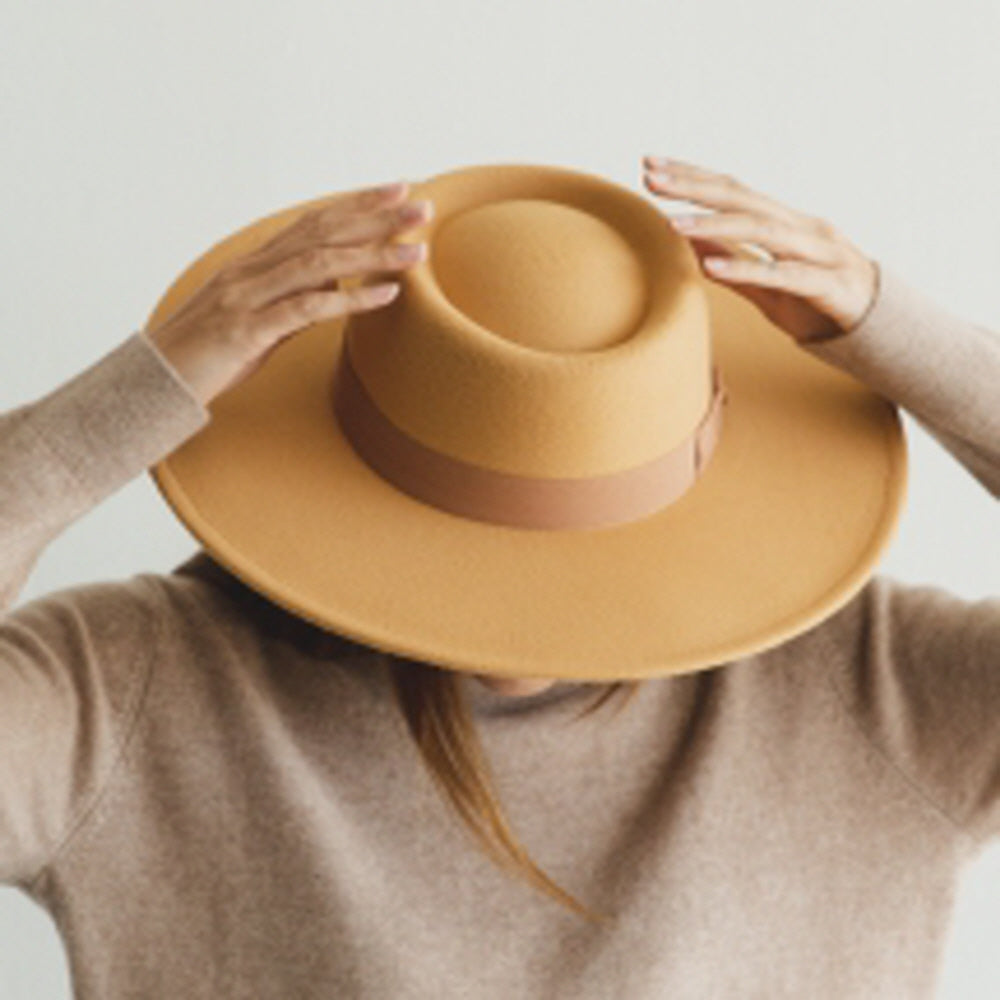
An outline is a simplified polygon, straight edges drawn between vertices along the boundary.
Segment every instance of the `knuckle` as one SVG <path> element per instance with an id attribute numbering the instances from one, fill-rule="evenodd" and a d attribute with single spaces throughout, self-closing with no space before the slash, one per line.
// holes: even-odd
<path id="1" fill-rule="evenodd" d="M 318 247 L 310 247 L 301 253 L 299 259 L 299 264 L 301 268 L 310 272 L 317 272 L 322 271 L 328 268 L 330 263 L 330 259 L 329 255 L 324 248 Z"/>
<path id="2" fill-rule="evenodd" d="M 226 328 L 229 341 L 237 343 L 241 343 L 252 337 L 254 332 L 253 315 L 248 309 L 237 309 L 229 316 Z"/>
<path id="3" fill-rule="evenodd" d="M 320 224 L 325 220 L 336 217 L 343 212 L 343 200 L 335 197 L 317 202 L 304 212 L 300 219 L 305 225 L 315 225 Z"/>
<path id="4" fill-rule="evenodd" d="M 223 314 L 216 314 L 209 325 L 211 338 L 226 350 L 235 353 L 242 351 L 248 343 L 252 342 L 253 332 L 251 324 L 251 313 L 244 308 Z"/>
<path id="5" fill-rule="evenodd" d="M 312 234 L 320 227 L 325 210 L 322 206 L 305 210 L 284 230 L 275 237 L 275 242 L 279 242 L 286 238 L 296 240 L 304 237 L 308 238 Z"/>
<path id="6" fill-rule="evenodd" d="M 295 313 L 301 319 L 307 321 L 311 320 L 318 314 L 321 301 L 323 297 L 320 293 L 312 292 L 307 292 L 297 297 L 293 300 L 295 304 Z"/>
<path id="7" fill-rule="evenodd" d="M 382 267 L 388 269 L 397 263 L 396 256 L 398 251 L 394 245 L 390 244 L 384 244 L 376 248 L 372 253 L 372 261 L 373 265 Z"/>
<path id="8" fill-rule="evenodd" d="M 827 242 L 823 248 L 829 261 L 834 265 L 840 268 L 850 270 L 856 266 L 857 259 L 854 249 L 837 234 L 833 239 Z"/>
<path id="9" fill-rule="evenodd" d="M 238 307 L 245 297 L 245 285 L 243 280 L 232 274 L 226 274 L 219 283 L 218 302 L 226 311 L 238 311 Z"/>
<path id="10" fill-rule="evenodd" d="M 336 203 L 319 207 L 310 220 L 309 231 L 314 234 L 336 230 L 343 223 L 346 213 L 343 205 Z"/>
<path id="11" fill-rule="evenodd" d="M 832 225 L 829 227 L 828 238 L 838 246 L 841 250 L 847 254 L 853 254 L 855 248 L 839 229 Z"/>
<path id="12" fill-rule="evenodd" d="M 307 228 L 315 228 L 320 226 L 331 214 L 337 212 L 340 206 L 339 201 L 335 198 L 323 198 L 310 203 L 298 217 L 298 224 Z"/>
<path id="13" fill-rule="evenodd" d="M 367 211 L 376 207 L 380 204 L 384 197 L 383 193 L 376 188 L 365 190 L 358 200 L 359 206 Z"/>
<path id="14" fill-rule="evenodd" d="M 814 231 L 820 235 L 825 236 L 831 235 L 832 231 L 832 226 L 824 219 L 820 217 L 810 216 L 809 222 Z"/>
<path id="15" fill-rule="evenodd" d="M 269 309 L 269 318 L 284 330 L 296 329 L 309 323 L 312 318 L 305 300 L 306 296 L 300 295 L 285 300 Z"/>
<path id="16" fill-rule="evenodd" d="M 394 208 L 380 208 L 373 211 L 364 213 L 355 217 L 349 231 L 350 239 L 354 245 L 372 240 L 385 235 L 392 231 L 396 225 L 398 209 Z"/>
<path id="17" fill-rule="evenodd" d="M 262 266 L 269 260 L 269 250 L 266 245 L 241 256 L 232 261 L 226 266 L 224 278 L 236 280 L 251 276 L 258 272 Z"/>
<path id="18" fill-rule="evenodd" d="M 299 265 L 309 271 L 317 271 L 327 262 L 323 251 L 316 247 L 310 247 L 306 250 L 303 250 L 299 257 Z"/>
<path id="19" fill-rule="evenodd" d="M 263 257 L 284 245 L 298 233 L 301 222 L 301 218 L 282 227 L 263 241 L 252 251 L 245 256 L 244 260 Z"/>
<path id="20" fill-rule="evenodd" d="M 331 263 L 335 262 L 350 271 L 355 271 L 362 267 L 370 257 L 369 251 L 364 246 L 350 245 L 337 248 L 331 252 Z"/>

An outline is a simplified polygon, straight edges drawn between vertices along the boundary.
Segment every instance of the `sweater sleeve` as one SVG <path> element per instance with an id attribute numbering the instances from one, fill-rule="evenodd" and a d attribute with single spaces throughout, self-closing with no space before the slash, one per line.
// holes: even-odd
<path id="1" fill-rule="evenodd" d="M 1000 334 L 951 313 L 892 269 L 880 263 L 877 295 L 860 322 L 848 331 L 828 339 L 803 343 L 803 349 L 850 374 L 906 410 L 930 434 L 996 498 L 1000 498 Z"/>
<path id="2" fill-rule="evenodd" d="M 45 547 L 69 525 L 184 442 L 210 420 L 209 411 L 145 334 L 138 330 L 51 393 L 0 415 L 0 882 L 25 883 L 44 865 L 95 801 L 120 752 L 139 699 L 155 638 L 155 600 L 146 594 L 140 578 L 67 587 L 13 607 L 17 597 Z"/>
<path id="3" fill-rule="evenodd" d="M 831 680 L 864 737 L 916 792 L 977 843 L 1000 834 L 1000 596 L 969 601 L 938 586 L 908 583 L 878 574 L 846 609 L 840 621 L 855 639 L 846 643 L 847 656 L 831 651 Z M 950 313 L 883 265 L 876 299 L 858 325 L 843 334 L 804 346 L 907 409 L 994 497 L 1000 497 L 1000 335 Z"/>

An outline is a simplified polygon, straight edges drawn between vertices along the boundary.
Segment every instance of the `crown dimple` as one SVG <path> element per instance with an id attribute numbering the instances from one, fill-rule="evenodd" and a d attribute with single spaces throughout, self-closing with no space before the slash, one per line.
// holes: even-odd
<path id="1" fill-rule="evenodd" d="M 647 308 L 647 282 L 643 264 L 622 234 L 605 220 L 573 206 L 540 198 L 519 198 L 487 203 L 451 215 L 436 231 L 431 247 L 432 270 L 442 293 L 458 309 L 490 333 L 538 350 L 560 353 L 601 350 L 628 339 L 640 325 Z"/>

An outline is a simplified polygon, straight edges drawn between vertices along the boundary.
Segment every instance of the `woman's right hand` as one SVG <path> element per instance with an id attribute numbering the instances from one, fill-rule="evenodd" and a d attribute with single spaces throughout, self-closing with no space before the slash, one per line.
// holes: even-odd
<path id="1" fill-rule="evenodd" d="M 387 304 L 399 291 L 399 282 L 388 281 L 347 290 L 339 289 L 339 278 L 403 270 L 426 257 L 426 243 L 391 243 L 392 238 L 431 219 L 434 207 L 430 201 L 405 202 L 410 187 L 405 181 L 393 185 L 345 192 L 306 212 L 258 249 L 226 263 L 172 315 L 145 333 L 204 404 L 253 373 L 281 341 L 315 322 Z"/>

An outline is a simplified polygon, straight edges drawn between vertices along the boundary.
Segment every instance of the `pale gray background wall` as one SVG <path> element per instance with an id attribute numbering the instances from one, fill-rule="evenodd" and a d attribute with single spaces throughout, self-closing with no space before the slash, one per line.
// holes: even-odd
<path id="1" fill-rule="evenodd" d="M 67 0 L 37 4 L 7 0 L 0 9 L 0 404 L 4 410 L 56 387 L 140 326 L 170 280 L 209 244 L 263 214 L 322 193 L 404 177 L 417 178 L 466 163 L 516 160 L 575 165 L 640 189 L 638 159 L 645 152 L 676 155 L 735 175 L 791 205 L 828 218 L 859 245 L 965 316 L 1000 329 L 1000 69 L 1000 7 L 992 0 L 915 5 L 909 0 L 849 0 L 833 5 L 790 0 L 657 2 L 506 0 L 502 3 L 291 0 L 269 5 L 171 0 L 171 4 Z M 912 459 L 911 499 L 882 570 L 907 580 L 935 582 L 968 597 L 1000 593 L 997 502 L 907 417 Z M 72 583 L 172 567 L 196 546 L 164 506 L 148 477 L 140 477 L 68 529 L 42 556 L 20 600 Z M 964 1000 L 1000 996 L 1000 845 L 964 876 L 939 996 Z M 49 916 L 10 889 L 0 890 L 0 997 L 13 1000 L 69 997 L 65 957 Z"/>

